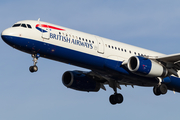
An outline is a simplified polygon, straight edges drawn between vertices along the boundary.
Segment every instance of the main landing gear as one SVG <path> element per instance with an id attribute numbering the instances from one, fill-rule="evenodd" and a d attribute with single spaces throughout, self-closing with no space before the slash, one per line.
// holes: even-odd
<path id="1" fill-rule="evenodd" d="M 167 86 L 165 84 L 161 84 L 161 85 L 154 86 L 153 91 L 156 96 L 158 96 L 162 94 L 166 94 L 167 92 Z"/>
<path id="2" fill-rule="evenodd" d="M 117 84 L 114 80 L 113 83 L 111 80 L 110 87 L 112 87 L 115 93 L 110 96 L 109 99 L 109 100 L 112 105 L 119 104 L 123 102 L 123 98 L 122 94 L 118 93 L 117 92 Z"/>
<path id="3" fill-rule="evenodd" d="M 110 104 L 111 103 L 113 105 L 117 104 L 118 103 L 119 104 L 123 102 L 123 98 L 122 94 L 116 93 L 112 95 L 109 97 Z"/>
<path id="4" fill-rule="evenodd" d="M 40 57 L 40 54 L 32 54 L 31 57 L 32 55 L 34 65 L 29 67 L 29 71 L 33 73 L 33 72 L 37 72 L 38 71 L 38 67 L 36 66 L 38 58 Z"/>

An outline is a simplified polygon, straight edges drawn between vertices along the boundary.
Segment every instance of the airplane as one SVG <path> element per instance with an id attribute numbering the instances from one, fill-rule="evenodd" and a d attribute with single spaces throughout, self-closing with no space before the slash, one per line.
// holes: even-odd
<path id="1" fill-rule="evenodd" d="M 179 76 L 180 64 L 180 53 L 176 54 L 167 55 L 123 43 L 105 38 L 71 29 L 64 27 L 41 21 L 40 20 L 26 20 L 20 21 L 16 23 L 11 27 L 4 30 L 1 34 L 3 41 L 12 47 L 16 49 L 27 53 L 32 55 L 33 61 L 33 65 L 29 67 L 30 72 L 38 72 L 37 62 L 39 57 L 43 57 L 49 59 L 85 68 L 91 71 L 80 71 L 76 70 L 72 71 L 66 71 L 62 76 L 62 81 L 65 86 L 72 89 L 81 91 L 90 92 L 97 92 L 101 89 L 106 90 L 105 85 L 109 85 L 113 90 L 114 94 L 110 95 L 109 100 L 112 105 L 118 104 L 122 103 L 124 99 L 122 94 L 118 93 L 116 89 L 121 89 L 122 85 L 149 87 L 153 87 L 153 93 L 157 96 L 166 94 L 168 90 L 176 92 L 180 92 L 180 80 Z"/>

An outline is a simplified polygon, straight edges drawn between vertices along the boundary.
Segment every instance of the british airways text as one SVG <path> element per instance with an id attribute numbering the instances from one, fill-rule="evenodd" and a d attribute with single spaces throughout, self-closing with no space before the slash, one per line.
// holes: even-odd
<path id="1" fill-rule="evenodd" d="M 66 42 L 77 45 L 92 49 L 93 49 L 93 45 L 89 43 L 74 39 L 69 38 L 66 36 L 59 35 L 51 33 L 50 34 L 50 39 L 54 39 Z"/>

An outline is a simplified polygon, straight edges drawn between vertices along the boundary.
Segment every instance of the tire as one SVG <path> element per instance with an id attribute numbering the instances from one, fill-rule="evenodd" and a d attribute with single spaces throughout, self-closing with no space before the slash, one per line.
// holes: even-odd
<path id="1" fill-rule="evenodd" d="M 153 91 L 153 93 L 157 96 L 159 96 L 161 93 L 160 94 L 159 90 L 157 86 L 154 86 Z"/>
<path id="2" fill-rule="evenodd" d="M 159 86 L 159 90 L 161 94 L 166 94 L 167 92 L 167 86 L 164 84 L 163 84 Z"/>
<path id="3" fill-rule="evenodd" d="M 35 64 L 33 67 L 34 72 L 37 72 L 38 70 L 38 68 Z"/>
<path id="4" fill-rule="evenodd" d="M 123 96 L 121 94 L 117 94 L 115 95 L 116 97 L 116 102 L 120 104 L 121 103 L 123 102 Z"/>
<path id="5" fill-rule="evenodd" d="M 29 69 L 29 70 L 32 74 L 34 71 L 33 66 L 30 66 Z"/>
<path id="6" fill-rule="evenodd" d="M 29 69 L 29 70 L 31 73 L 39 71 L 38 70 L 38 68 L 35 64 L 34 66 L 30 66 Z"/>
<path id="7" fill-rule="evenodd" d="M 110 103 L 113 105 L 117 104 L 116 103 L 116 96 L 115 95 L 111 95 L 109 98 Z"/>

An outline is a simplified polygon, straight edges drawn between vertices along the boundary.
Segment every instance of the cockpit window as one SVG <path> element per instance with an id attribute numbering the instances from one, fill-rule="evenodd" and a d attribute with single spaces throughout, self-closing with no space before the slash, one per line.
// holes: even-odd
<path id="1" fill-rule="evenodd" d="M 25 27 L 26 28 L 27 27 L 26 24 L 21 24 L 21 27 Z"/>
<path id="2" fill-rule="evenodd" d="M 11 27 L 18 27 L 22 24 L 15 24 Z"/>
<path id="3" fill-rule="evenodd" d="M 27 24 L 28 28 L 32 28 L 31 25 Z"/>
<path id="4" fill-rule="evenodd" d="M 21 27 L 33 29 L 32 28 L 30 24 L 18 23 L 16 24 L 15 24 L 11 27 Z"/>

